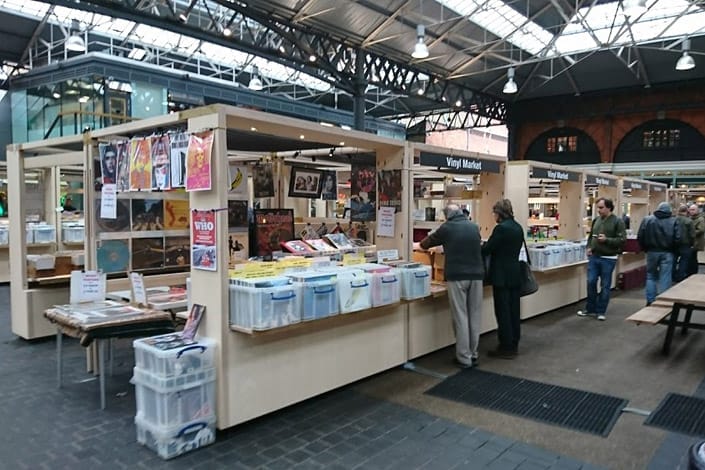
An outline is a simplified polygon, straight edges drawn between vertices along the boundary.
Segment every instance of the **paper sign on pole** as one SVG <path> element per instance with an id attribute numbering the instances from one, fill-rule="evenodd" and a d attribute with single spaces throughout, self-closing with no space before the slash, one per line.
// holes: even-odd
<path id="1" fill-rule="evenodd" d="M 378 213 L 377 232 L 377 236 L 386 237 L 395 237 L 395 207 L 391 206 L 385 206 L 379 208 Z"/>
<path id="2" fill-rule="evenodd" d="M 148 306 L 147 294 L 142 274 L 133 272 L 130 273 L 130 277 L 132 289 L 132 296 L 131 296 L 133 303 L 144 306 Z"/>
<path id="3" fill-rule="evenodd" d="M 96 271 L 72 271 L 70 281 L 70 303 L 77 303 L 97 301 L 104 301 L 106 297 L 106 274 Z"/>
<path id="4" fill-rule="evenodd" d="M 117 219 L 117 195 L 116 184 L 103 184 L 101 191 L 101 199 L 100 218 L 107 219 Z"/>

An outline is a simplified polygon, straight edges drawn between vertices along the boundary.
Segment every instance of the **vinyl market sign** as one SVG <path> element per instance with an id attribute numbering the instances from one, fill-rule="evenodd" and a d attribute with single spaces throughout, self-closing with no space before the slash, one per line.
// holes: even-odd
<path id="1" fill-rule="evenodd" d="M 456 156 L 426 152 L 421 151 L 420 154 L 419 164 L 426 166 L 435 167 L 448 172 L 457 173 L 478 173 L 482 172 L 495 173 L 500 173 L 500 162 L 498 161 L 470 157 Z"/>
<path id="2" fill-rule="evenodd" d="M 617 186 L 617 181 L 616 179 L 593 175 L 588 174 L 586 177 L 586 184 L 593 185 L 615 187 Z"/>
<path id="3" fill-rule="evenodd" d="M 569 171 L 567 170 L 551 169 L 539 167 L 532 167 L 532 177 L 540 179 L 547 179 L 563 181 L 573 181 L 577 182 L 580 181 L 580 173 Z"/>
<path id="4" fill-rule="evenodd" d="M 655 192 L 663 192 L 664 190 L 664 186 L 660 185 L 651 185 L 651 188 L 649 188 Z"/>
<path id="5" fill-rule="evenodd" d="M 642 190 L 647 189 L 647 184 L 640 182 L 631 181 L 627 180 L 624 180 L 624 185 L 625 189 Z"/>

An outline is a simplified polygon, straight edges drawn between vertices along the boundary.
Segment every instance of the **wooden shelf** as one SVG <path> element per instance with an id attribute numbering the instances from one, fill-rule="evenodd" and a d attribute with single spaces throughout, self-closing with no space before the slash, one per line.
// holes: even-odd
<path id="1" fill-rule="evenodd" d="M 67 246 L 84 246 L 84 243 L 86 243 L 82 241 L 80 242 L 70 242 L 62 241 L 62 245 Z"/>

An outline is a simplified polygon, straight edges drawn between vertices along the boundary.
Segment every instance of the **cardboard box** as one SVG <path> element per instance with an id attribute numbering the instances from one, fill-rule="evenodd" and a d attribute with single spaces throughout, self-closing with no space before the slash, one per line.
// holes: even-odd
<path id="1" fill-rule="evenodd" d="M 445 265 L 445 254 L 443 253 L 435 253 L 434 259 L 433 262 L 433 267 L 436 268 L 444 269 Z"/>
<path id="2" fill-rule="evenodd" d="M 72 256 L 70 255 L 57 255 L 55 258 L 55 269 L 56 275 L 70 274 L 73 269 Z"/>
<path id="3" fill-rule="evenodd" d="M 445 272 L 443 268 L 434 267 L 433 270 L 432 279 L 435 281 L 445 282 Z"/>
<path id="4" fill-rule="evenodd" d="M 412 261 L 421 263 L 426 265 L 433 266 L 435 254 L 431 252 L 419 251 L 414 251 L 412 254 Z"/>

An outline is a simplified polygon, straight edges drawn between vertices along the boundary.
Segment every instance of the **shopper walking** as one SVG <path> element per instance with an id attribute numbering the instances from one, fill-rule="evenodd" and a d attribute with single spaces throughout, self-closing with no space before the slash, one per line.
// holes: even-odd
<path id="1" fill-rule="evenodd" d="M 481 239 L 478 226 L 467 218 L 457 204 L 448 204 L 444 210 L 446 221 L 435 231 L 418 243 L 414 243 L 414 250 L 426 250 L 434 246 L 442 245 L 445 253 L 445 271 L 450 307 L 456 339 L 455 361 L 461 368 L 469 368 L 477 363 L 479 338 L 481 328 L 484 267 L 481 252 Z"/>
<path id="2" fill-rule="evenodd" d="M 681 236 L 680 241 L 675 254 L 676 258 L 673 271 L 673 280 L 678 283 L 688 277 L 692 262 L 693 245 L 695 240 L 695 230 L 693 220 L 689 217 L 687 205 L 683 204 L 679 206 L 676 218 Z"/>
<path id="3" fill-rule="evenodd" d="M 698 257 L 698 251 L 705 251 L 705 217 L 701 212 L 697 204 L 693 203 L 688 207 L 688 212 L 693 222 L 694 228 L 694 244 L 691 256 L 691 263 L 689 271 L 689 275 L 698 273 L 699 268 Z"/>
<path id="4" fill-rule="evenodd" d="M 626 231 L 623 219 L 613 214 L 614 206 L 612 199 L 602 197 L 596 200 L 596 208 L 598 215 L 593 221 L 587 243 L 588 266 L 587 271 L 587 297 L 585 309 L 577 312 L 578 316 L 593 316 L 603 322 L 606 318 L 607 307 L 609 303 L 613 272 L 619 255 L 623 248 L 626 238 Z M 598 293 L 598 279 L 601 287 Z"/>
<path id="5" fill-rule="evenodd" d="M 489 278 L 493 288 L 494 311 L 497 323 L 497 331 L 499 343 L 496 349 L 488 352 L 488 356 L 506 359 L 514 359 L 517 355 L 521 333 L 520 318 L 520 297 L 519 293 L 520 279 L 519 255 L 524 241 L 524 231 L 521 225 L 515 221 L 511 201 L 503 199 L 494 204 L 492 211 L 497 224 L 488 240 L 482 248 L 483 255 L 490 256 Z"/>
<path id="6" fill-rule="evenodd" d="M 655 299 L 658 294 L 669 288 L 672 284 L 673 255 L 680 242 L 680 235 L 679 226 L 672 214 L 671 204 L 662 201 L 655 212 L 643 220 L 638 231 L 638 241 L 642 250 L 646 252 L 647 268 L 646 293 L 646 302 L 649 306 Z"/>

